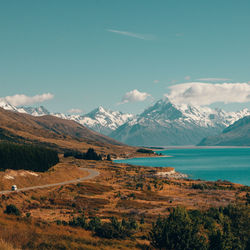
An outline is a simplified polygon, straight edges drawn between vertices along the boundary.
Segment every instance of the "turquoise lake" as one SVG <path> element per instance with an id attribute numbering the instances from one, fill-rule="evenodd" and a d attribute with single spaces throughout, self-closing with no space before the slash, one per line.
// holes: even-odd
<path id="1" fill-rule="evenodd" d="M 123 160 L 117 160 L 114 162 L 123 163 L 127 163 L 136 165 L 160 167 L 174 167 L 176 171 L 187 174 L 193 179 L 212 180 L 212 181 L 219 180 L 227 180 L 231 182 L 238 183 L 250 186 L 250 148 L 170 148 L 163 151 L 158 151 L 158 152 L 172 157 L 136 158 Z"/>

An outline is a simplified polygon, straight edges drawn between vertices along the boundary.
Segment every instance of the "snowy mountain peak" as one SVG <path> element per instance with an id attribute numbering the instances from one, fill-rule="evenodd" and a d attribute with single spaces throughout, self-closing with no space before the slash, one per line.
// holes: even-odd
<path id="1" fill-rule="evenodd" d="M 25 113 L 35 116 L 51 115 L 50 114 L 50 112 L 43 106 L 39 106 L 41 107 L 19 107 L 18 110 L 20 113 Z"/>
<path id="2" fill-rule="evenodd" d="M 2 98 L 0 98 L 0 107 L 6 110 L 15 111 L 21 113 L 29 114 L 34 116 L 38 116 L 49 115 L 50 113 L 46 108 L 42 106 L 38 107 L 16 107 L 10 104 L 6 99 Z"/>
<path id="3" fill-rule="evenodd" d="M 125 114 L 121 112 L 117 111 L 106 110 L 101 106 L 80 118 L 79 122 L 82 124 L 94 130 L 107 135 L 134 117 L 132 114 Z"/>
<path id="4" fill-rule="evenodd" d="M 250 115 L 250 111 L 247 109 L 237 112 L 229 112 L 219 109 L 213 109 L 209 107 L 194 106 L 185 104 L 175 104 L 167 98 L 158 101 L 137 117 L 121 126 L 111 134 L 111 137 L 122 142 L 133 145 L 146 145 L 155 146 L 178 145 L 194 145 L 200 142 L 204 137 L 216 134 L 222 131 L 226 127 L 230 125 L 237 120 L 247 115 Z"/>
<path id="5" fill-rule="evenodd" d="M 9 103 L 4 98 L 0 98 L 0 107 L 9 110 L 30 114 L 34 116 L 53 115 L 65 119 L 73 120 L 87 127 L 103 134 L 108 135 L 119 141 L 133 145 L 152 145 L 156 146 L 175 145 L 193 145 L 199 143 L 204 137 L 214 135 L 221 132 L 225 128 L 241 118 L 250 115 L 250 112 L 247 108 L 237 112 L 229 112 L 219 109 L 214 109 L 207 107 L 194 106 L 185 104 L 177 104 L 167 98 L 161 99 L 151 106 L 147 108 L 144 112 L 137 116 L 130 114 L 125 114 L 121 112 L 108 110 L 100 106 L 87 114 L 83 115 L 75 114 L 69 115 L 61 113 L 51 114 L 47 109 L 42 106 L 37 108 L 31 107 L 15 107 Z"/>
<path id="6" fill-rule="evenodd" d="M 135 116 L 131 114 L 125 114 L 121 112 L 117 111 L 113 111 L 104 109 L 101 105 L 99 107 L 84 115 L 67 115 L 59 113 L 55 114 L 54 115 L 61 118 L 73 120 L 87 127 L 103 134 L 108 135 L 117 128 L 133 118 Z"/>
<path id="7" fill-rule="evenodd" d="M 101 106 L 99 106 L 98 109 L 99 112 L 106 112 L 106 110 Z"/>
<path id="8" fill-rule="evenodd" d="M 17 108 L 9 103 L 5 98 L 0 98 L 0 107 L 6 110 L 17 111 Z"/>

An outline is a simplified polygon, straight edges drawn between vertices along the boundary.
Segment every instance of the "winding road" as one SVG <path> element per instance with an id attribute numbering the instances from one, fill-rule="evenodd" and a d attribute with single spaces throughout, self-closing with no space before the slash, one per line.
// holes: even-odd
<path id="1" fill-rule="evenodd" d="M 9 194 L 9 193 L 25 191 L 37 189 L 42 188 L 54 187 L 54 186 L 70 184 L 75 183 L 81 182 L 82 181 L 91 179 L 96 177 L 100 174 L 99 171 L 93 169 L 85 168 L 80 168 L 81 170 L 86 171 L 90 174 L 89 175 L 81 178 L 73 179 L 75 180 L 66 181 L 58 183 L 49 184 L 37 186 L 27 187 L 18 189 L 15 191 L 8 190 L 2 191 L 0 191 L 0 194 Z"/>

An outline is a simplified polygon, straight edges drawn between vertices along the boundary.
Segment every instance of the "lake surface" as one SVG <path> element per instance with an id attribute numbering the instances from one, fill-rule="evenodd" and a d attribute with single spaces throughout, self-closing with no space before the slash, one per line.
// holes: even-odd
<path id="1" fill-rule="evenodd" d="M 163 151 L 158 151 L 158 152 L 172 157 L 137 158 L 122 160 L 117 160 L 114 162 L 123 163 L 127 163 L 136 165 L 160 167 L 174 167 L 176 171 L 187 174 L 193 179 L 212 180 L 212 181 L 219 180 L 225 180 L 250 186 L 250 148 L 170 148 Z"/>

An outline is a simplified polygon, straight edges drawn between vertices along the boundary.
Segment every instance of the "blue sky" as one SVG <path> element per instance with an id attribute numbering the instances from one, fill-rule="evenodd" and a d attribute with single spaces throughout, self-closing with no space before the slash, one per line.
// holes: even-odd
<path id="1" fill-rule="evenodd" d="M 169 87 L 178 84 L 192 82 L 205 82 L 211 84 L 220 84 L 225 82 L 250 84 L 250 34 L 249 30 L 250 22 L 250 1 L 246 0 L 237 1 L 233 0 L 181 0 L 177 1 L 171 0 L 129 0 L 125 1 L 117 0 L 76 0 L 72 1 L 56 0 L 31 1 L 25 0 L 0 1 L 0 2 L 0 75 L 1 97 L 23 94 L 30 97 L 47 93 L 51 93 L 55 97 L 41 103 L 51 111 L 65 112 L 73 108 L 87 112 L 100 105 L 115 110 L 120 110 L 126 112 L 139 112 L 156 100 L 161 98 L 170 91 Z M 250 102 L 246 100 L 247 96 L 241 103 L 217 104 L 212 105 L 234 110 L 245 107 L 250 108 Z M 146 94 L 139 99 L 127 98 L 135 90 Z"/>

